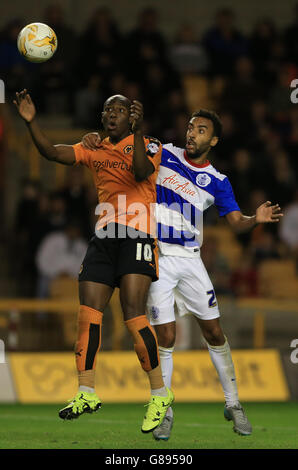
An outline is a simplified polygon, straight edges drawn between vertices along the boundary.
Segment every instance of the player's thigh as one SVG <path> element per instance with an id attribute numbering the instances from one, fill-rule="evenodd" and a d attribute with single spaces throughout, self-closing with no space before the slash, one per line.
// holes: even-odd
<path id="1" fill-rule="evenodd" d="M 183 261 L 185 265 L 184 270 L 184 274 L 182 275 L 177 287 L 178 293 L 176 300 L 178 309 L 180 315 L 187 313 L 191 313 L 201 320 L 211 320 L 219 317 L 220 315 L 218 305 L 214 288 L 201 258 L 197 258 L 189 260 L 184 259 Z"/>
<path id="2" fill-rule="evenodd" d="M 147 305 L 147 312 L 152 326 L 161 325 L 175 322 L 175 314 L 174 305 L 175 303 L 174 290 L 178 282 L 179 272 L 172 257 L 166 256 L 159 256 L 159 279 L 151 284 L 148 296 Z"/>
<path id="3" fill-rule="evenodd" d="M 109 301 L 115 286 L 115 263 L 116 265 L 115 255 L 117 252 L 116 242 L 118 241 L 106 239 L 101 240 L 96 237 L 93 237 L 88 244 L 88 248 L 79 273 L 79 295 L 81 305 L 86 305 L 92 308 L 102 311 Z"/>
<path id="4" fill-rule="evenodd" d="M 145 314 L 146 305 L 148 293 L 152 280 L 151 277 L 145 274 L 126 274 L 121 277 L 120 282 L 120 300 L 125 320 L 128 320 L 137 316 Z"/>
<path id="5" fill-rule="evenodd" d="M 106 284 L 99 283 L 95 282 L 85 281 L 80 281 L 79 284 L 79 293 L 80 305 L 84 305 L 99 311 L 103 312 L 109 301 L 112 295 L 114 288 Z"/>
<path id="6" fill-rule="evenodd" d="M 157 265 L 156 240 L 145 233 L 134 231 L 134 238 L 127 227 L 127 232 L 126 237 L 119 241 L 119 248 L 116 272 L 116 282 L 120 289 L 120 299 L 125 319 L 132 318 L 138 315 L 144 315 L 145 311 L 148 292 L 151 282 L 157 278 Z"/>
<path id="7" fill-rule="evenodd" d="M 86 281 L 100 283 L 109 285 L 114 288 L 116 284 L 115 280 L 118 254 L 118 250 L 119 244 L 117 239 L 100 239 L 94 236 L 90 241 L 79 272 L 79 282 Z"/>

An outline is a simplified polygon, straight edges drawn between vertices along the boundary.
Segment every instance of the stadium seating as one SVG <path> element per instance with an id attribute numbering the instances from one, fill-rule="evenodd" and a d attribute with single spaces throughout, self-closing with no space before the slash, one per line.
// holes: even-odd
<path id="1" fill-rule="evenodd" d="M 194 75 L 185 75 L 183 78 L 183 84 L 187 105 L 190 111 L 193 112 L 198 109 L 203 108 L 208 108 L 210 105 L 208 85 L 208 81 L 205 77 Z"/>
<path id="2" fill-rule="evenodd" d="M 50 285 L 50 297 L 54 299 L 74 299 L 78 298 L 78 285 L 77 280 L 64 276 L 63 277 L 59 277 L 53 280 Z M 76 338 L 76 327 L 77 329 L 76 317 L 77 311 L 72 314 L 68 313 L 61 313 L 61 317 L 63 326 L 64 341 L 66 346 L 73 348 Z"/>
<path id="3" fill-rule="evenodd" d="M 217 241 L 218 246 L 218 250 L 226 259 L 228 263 L 230 268 L 233 269 L 236 267 L 241 255 L 242 251 L 241 246 L 233 233 L 230 228 L 226 226 L 221 226 L 220 224 L 215 226 L 208 226 L 204 228 L 203 235 L 204 239 L 211 237 L 215 237 Z"/>
<path id="4" fill-rule="evenodd" d="M 290 260 L 271 260 L 263 261 L 258 268 L 259 284 L 259 292 L 261 296 L 285 299 L 298 299 L 298 278 L 296 272 L 295 262 L 289 259 Z"/>

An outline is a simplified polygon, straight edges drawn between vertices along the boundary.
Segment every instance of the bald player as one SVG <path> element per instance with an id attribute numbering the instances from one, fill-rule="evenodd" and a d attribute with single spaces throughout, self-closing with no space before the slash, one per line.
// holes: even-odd
<path id="1" fill-rule="evenodd" d="M 97 208 L 98 220 L 95 233 L 90 242 L 79 273 L 79 292 L 80 306 L 78 314 L 78 334 L 75 349 L 79 388 L 75 398 L 58 413 L 61 419 L 75 419 L 85 412 L 93 412 L 101 408 L 101 402 L 95 391 L 95 380 L 96 358 L 101 342 L 103 312 L 111 297 L 115 287 L 120 287 L 120 299 L 125 322 L 134 342 L 134 347 L 142 368 L 148 375 L 152 395 L 140 430 L 145 433 L 152 431 L 160 425 L 173 400 L 173 395 L 170 389 L 165 387 L 162 376 L 156 333 L 145 315 L 148 292 L 152 281 L 158 280 L 158 260 L 151 215 L 150 205 L 156 202 L 156 180 L 161 158 L 161 144 L 155 139 L 145 138 L 142 133 L 143 113 L 142 104 L 136 101 L 132 102 L 121 94 L 108 98 L 104 104 L 101 119 L 107 137 L 103 139 L 98 149 L 94 152 L 83 147 L 81 143 L 73 145 L 52 145 L 40 129 L 36 119 L 36 108 L 26 89 L 16 94 L 15 105 L 20 115 L 26 123 L 34 143 L 42 156 L 48 160 L 66 165 L 85 165 L 91 170 L 98 194 L 99 204 Z"/>

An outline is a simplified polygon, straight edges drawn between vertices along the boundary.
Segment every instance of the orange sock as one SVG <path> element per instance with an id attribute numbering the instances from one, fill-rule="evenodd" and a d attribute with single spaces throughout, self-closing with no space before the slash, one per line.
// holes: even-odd
<path id="1" fill-rule="evenodd" d="M 96 356 L 101 344 L 101 333 L 103 313 L 87 306 L 81 305 L 79 309 L 78 318 L 78 337 L 75 348 L 76 362 L 78 372 L 94 369 L 95 371 L 96 361 Z"/>
<path id="2" fill-rule="evenodd" d="M 155 331 L 149 322 L 146 316 L 142 315 L 129 320 L 125 321 L 127 327 L 134 340 L 134 347 L 142 367 L 146 372 L 148 372 L 156 368 L 160 363 L 159 353 L 157 339 Z"/>

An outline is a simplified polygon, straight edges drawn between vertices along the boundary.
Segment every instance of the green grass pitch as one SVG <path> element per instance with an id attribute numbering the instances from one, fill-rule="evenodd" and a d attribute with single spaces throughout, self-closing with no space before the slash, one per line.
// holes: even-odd
<path id="1" fill-rule="evenodd" d="M 177 403 L 174 408 L 175 414 L 175 421 L 171 439 L 167 442 L 163 441 L 156 442 L 151 434 L 142 434 L 140 430 L 143 416 L 145 410 L 142 404 L 105 404 L 97 413 L 82 415 L 79 419 L 72 421 L 62 421 L 58 416 L 57 411 L 65 405 L 24 405 L 0 404 L 0 449 L 7 449 L 191 449 L 298 449 L 298 402 L 287 402 L 285 403 L 245 403 L 244 407 L 253 427 L 253 434 L 249 436 L 240 436 L 232 431 L 232 423 L 224 420 L 223 415 L 223 404 L 217 403 Z"/>

